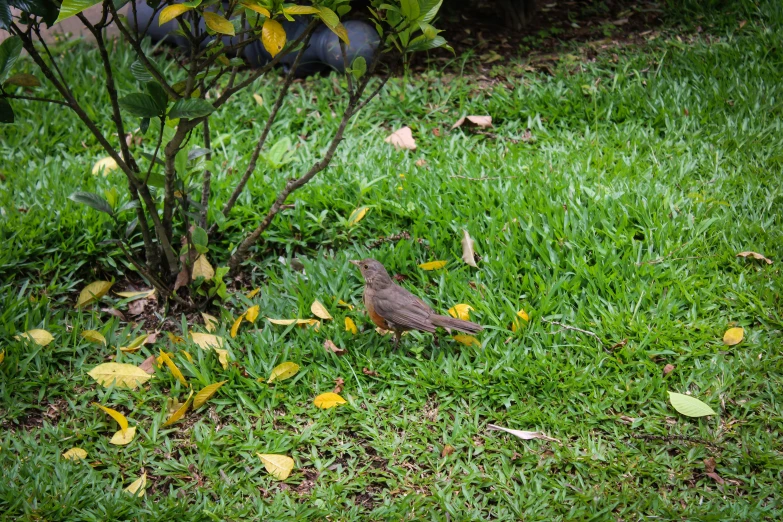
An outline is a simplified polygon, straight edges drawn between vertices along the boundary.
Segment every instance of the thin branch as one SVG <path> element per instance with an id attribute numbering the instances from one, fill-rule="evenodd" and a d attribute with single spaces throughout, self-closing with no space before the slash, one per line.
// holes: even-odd
<path id="1" fill-rule="evenodd" d="M 202 207 L 200 225 L 202 228 L 206 229 L 207 225 L 207 211 L 209 203 L 209 199 L 211 190 L 211 174 L 210 169 L 206 168 L 203 175 L 201 202 Z M 203 141 L 205 149 L 209 151 L 206 155 L 206 161 L 211 161 L 212 156 L 211 151 L 211 141 L 209 125 L 209 119 L 208 118 L 204 120 L 203 127 Z"/>
<path id="2" fill-rule="evenodd" d="M 349 71 L 348 61 L 346 47 L 344 42 L 341 38 L 339 41 L 342 57 L 344 69 L 344 73 L 346 78 L 349 95 L 353 96 L 353 80 L 352 75 Z"/>
<path id="3" fill-rule="evenodd" d="M 14 95 L 3 93 L 0 97 L 10 99 L 24 100 L 41 102 L 57 104 L 65 106 L 70 108 L 70 103 L 60 100 L 56 100 L 45 98 L 36 97 L 28 96 Z"/>
<path id="4" fill-rule="evenodd" d="M 654 440 L 658 440 L 666 442 L 678 441 L 687 442 L 709 446 L 715 449 L 721 450 L 724 448 L 720 445 L 703 439 L 689 437 L 680 435 L 668 435 L 638 434 L 630 434 L 631 438 L 649 441 Z"/>
<path id="5" fill-rule="evenodd" d="M 45 40 L 41 35 L 40 28 L 40 23 L 35 22 L 31 24 L 33 30 L 38 38 L 40 44 L 41 44 L 49 58 L 52 66 L 59 76 L 62 84 L 71 96 L 74 96 L 68 85 L 67 80 L 59 68 Z"/>
<path id="6" fill-rule="evenodd" d="M 560 326 L 562 330 L 576 331 L 593 337 L 603 346 L 603 342 L 599 336 L 593 332 L 576 327 L 568 325 L 555 321 L 544 319 L 541 320 L 547 323 L 555 325 Z M 551 332 L 553 334 L 560 332 Z"/>
<path id="7" fill-rule="evenodd" d="M 358 105 L 356 110 L 357 112 L 361 110 L 366 106 L 368 102 L 375 98 L 380 92 L 386 84 L 392 75 L 392 71 L 390 70 L 387 76 L 385 76 L 375 90 L 363 101 Z"/>
<path id="8" fill-rule="evenodd" d="M 129 188 L 131 200 L 140 202 L 136 209 L 136 215 L 137 223 L 140 228 L 145 247 L 145 256 L 149 269 L 155 271 L 159 270 L 160 262 L 159 252 L 156 245 L 153 243 L 144 209 L 142 207 L 138 191 L 133 183 L 129 181 Z"/>
<path id="9" fill-rule="evenodd" d="M 190 308 L 189 304 L 172 291 L 151 273 L 133 257 L 127 249 L 122 241 L 118 241 L 117 244 L 119 244 L 123 252 L 141 275 L 146 278 L 151 285 L 159 290 L 162 296 L 167 299 L 171 298 L 180 305 Z"/>

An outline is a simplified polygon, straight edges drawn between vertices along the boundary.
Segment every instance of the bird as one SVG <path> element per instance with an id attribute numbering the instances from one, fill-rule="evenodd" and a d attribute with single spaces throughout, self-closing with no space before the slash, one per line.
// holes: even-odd
<path id="1" fill-rule="evenodd" d="M 472 322 L 437 314 L 424 302 L 409 291 L 394 283 L 382 263 L 371 258 L 349 261 L 358 267 L 365 281 L 363 300 L 368 313 L 373 322 L 380 328 L 394 332 L 394 349 L 398 347 L 400 336 L 404 331 L 417 330 L 434 334 L 438 326 L 450 332 L 452 329 L 471 334 L 475 334 L 483 330 L 482 326 Z"/>

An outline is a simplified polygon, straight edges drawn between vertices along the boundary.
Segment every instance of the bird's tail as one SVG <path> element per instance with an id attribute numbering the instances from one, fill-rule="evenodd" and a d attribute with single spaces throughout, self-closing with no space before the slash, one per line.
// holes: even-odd
<path id="1" fill-rule="evenodd" d="M 471 334 L 477 333 L 483 330 L 483 326 L 472 322 L 446 316 L 437 315 L 433 315 L 429 318 L 434 325 L 442 327 L 448 330 L 452 329 Z"/>

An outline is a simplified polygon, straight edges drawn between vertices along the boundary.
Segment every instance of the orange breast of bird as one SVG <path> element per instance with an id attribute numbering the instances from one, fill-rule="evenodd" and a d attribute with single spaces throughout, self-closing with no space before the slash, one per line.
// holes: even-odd
<path id="1" fill-rule="evenodd" d="M 365 290 L 364 299 L 365 307 L 370 317 L 374 324 L 380 328 L 386 330 L 390 329 L 387 323 L 384 318 L 379 315 L 375 310 L 372 301 L 372 295 Z"/>

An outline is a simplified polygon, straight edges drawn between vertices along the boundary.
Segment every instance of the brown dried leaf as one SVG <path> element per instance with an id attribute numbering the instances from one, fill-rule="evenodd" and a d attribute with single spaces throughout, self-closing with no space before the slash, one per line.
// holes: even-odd
<path id="1" fill-rule="evenodd" d="M 142 370 L 149 374 L 153 374 L 155 371 L 155 365 L 156 357 L 153 355 L 151 355 L 141 363 L 138 367 Z"/>
<path id="2" fill-rule="evenodd" d="M 393 145 L 396 149 L 412 150 L 416 150 L 417 147 L 410 128 L 405 126 L 390 135 L 384 141 Z"/>
<path id="3" fill-rule="evenodd" d="M 445 445 L 441 453 L 441 457 L 445 457 L 454 453 L 456 449 L 452 446 L 447 444 L 448 445 Z"/>
<path id="4" fill-rule="evenodd" d="M 129 303 L 128 313 L 131 315 L 139 315 L 143 313 L 145 309 L 146 305 L 146 299 L 139 299 Z"/>
<path id="5" fill-rule="evenodd" d="M 461 241 L 462 247 L 462 258 L 465 263 L 472 267 L 477 267 L 475 260 L 474 243 L 467 230 L 463 229 L 463 236 Z"/>
<path id="6" fill-rule="evenodd" d="M 345 354 L 346 350 L 342 348 L 337 347 L 331 340 L 327 339 L 324 343 L 324 348 L 328 351 L 335 353 L 336 355 L 341 356 Z M 334 393 L 339 393 L 338 391 Z"/>
<path id="7" fill-rule="evenodd" d="M 714 457 L 711 457 L 704 460 L 703 463 L 705 467 L 705 471 L 708 473 L 715 472 L 716 462 Z"/>
<path id="8" fill-rule="evenodd" d="M 122 321 L 127 321 L 123 313 L 120 311 L 116 309 L 112 308 L 102 308 L 101 311 L 109 314 L 115 317 L 116 317 Z"/>
<path id="9" fill-rule="evenodd" d="M 375 377 L 379 377 L 379 375 L 376 371 L 372 370 L 367 369 L 369 368 L 364 367 L 362 370 L 362 373 L 368 376 Z"/>
<path id="10" fill-rule="evenodd" d="M 488 128 L 492 127 L 492 120 L 491 116 L 482 116 L 471 115 L 462 117 L 450 128 L 453 130 L 464 125 L 467 127 Z"/>
<path id="11" fill-rule="evenodd" d="M 663 376 L 665 376 L 674 371 L 675 367 L 675 366 L 671 364 L 668 364 L 664 366 L 663 371 Z"/>
<path id="12" fill-rule="evenodd" d="M 745 258 L 750 257 L 754 258 L 754 259 L 762 261 L 769 265 L 773 264 L 772 260 L 766 257 L 761 254 L 751 251 L 745 251 L 737 254 L 736 253 L 736 257 L 741 257 Z"/>
<path id="13" fill-rule="evenodd" d="M 174 290 L 175 292 L 180 288 L 187 285 L 189 280 L 189 275 L 187 269 L 183 268 L 178 274 L 174 286 Z"/>
<path id="14" fill-rule="evenodd" d="M 335 386 L 333 390 L 333 393 L 338 394 L 342 392 L 345 383 L 343 378 L 339 377 L 335 380 Z"/>
<path id="15" fill-rule="evenodd" d="M 423 167 L 427 165 L 427 163 L 425 159 L 421 158 L 415 162 L 415 165 L 419 167 Z"/>
<path id="16" fill-rule="evenodd" d="M 506 428 L 491 424 L 487 425 L 488 430 L 497 430 L 506 432 L 519 438 L 525 440 L 536 439 L 540 439 L 555 442 L 560 442 L 558 439 L 552 438 L 540 432 L 525 431 Z"/>

